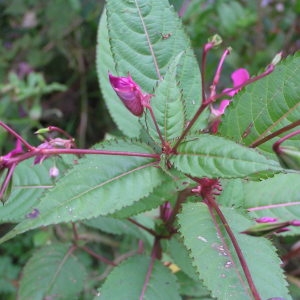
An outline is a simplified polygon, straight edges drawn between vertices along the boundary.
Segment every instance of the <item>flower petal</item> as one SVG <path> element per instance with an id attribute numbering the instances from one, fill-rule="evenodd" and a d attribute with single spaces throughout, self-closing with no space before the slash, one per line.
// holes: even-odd
<path id="1" fill-rule="evenodd" d="M 224 100 L 222 100 L 219 106 L 219 108 L 216 108 L 211 105 L 210 107 L 211 111 L 211 112 L 214 116 L 218 117 L 224 114 L 226 108 L 230 103 L 231 101 L 226 99 Z"/>

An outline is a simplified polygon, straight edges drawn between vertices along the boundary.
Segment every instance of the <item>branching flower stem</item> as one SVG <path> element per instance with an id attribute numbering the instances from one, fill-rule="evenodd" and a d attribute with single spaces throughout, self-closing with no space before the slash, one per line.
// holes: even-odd
<path id="1" fill-rule="evenodd" d="M 270 64 L 266 69 L 266 71 L 259 75 L 255 77 L 249 79 L 245 82 L 242 84 L 238 85 L 233 88 L 219 94 L 213 95 L 204 101 L 203 101 L 201 105 L 195 114 L 192 119 L 188 124 L 183 132 L 173 147 L 172 152 L 172 153 L 176 153 L 177 148 L 181 142 L 185 137 L 188 133 L 197 120 L 201 114 L 210 104 L 214 102 L 218 99 L 228 95 L 228 93 L 238 90 L 258 80 L 259 80 L 273 72 L 274 68 L 274 65 Z"/>
<path id="2" fill-rule="evenodd" d="M 253 296 L 255 300 L 261 300 L 261 298 L 252 278 L 251 274 L 246 261 L 237 241 L 235 236 L 230 227 L 224 215 L 213 197 L 209 197 L 205 199 L 204 198 L 205 203 L 209 206 L 213 208 L 220 219 L 228 235 L 235 250 L 246 278 L 250 289 Z"/>
<path id="3" fill-rule="evenodd" d="M 120 151 L 106 150 L 84 149 L 62 149 L 58 148 L 52 149 L 44 149 L 33 147 L 30 152 L 25 153 L 12 158 L 11 158 L 9 162 L 7 162 L 7 166 L 20 163 L 21 162 L 32 157 L 39 155 L 51 156 L 52 155 L 70 154 L 77 155 L 105 155 L 126 156 L 131 156 L 140 157 L 153 158 L 159 160 L 159 155 L 157 154 L 146 153 L 132 152 Z"/>

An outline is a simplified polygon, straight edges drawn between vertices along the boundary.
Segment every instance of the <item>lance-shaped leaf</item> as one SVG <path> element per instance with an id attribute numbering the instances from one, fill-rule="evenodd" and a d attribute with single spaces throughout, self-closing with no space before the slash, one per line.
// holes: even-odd
<path id="1" fill-rule="evenodd" d="M 299 102 L 300 87 L 299 83 L 300 79 L 300 55 L 298 54 L 286 59 L 276 66 L 275 71 L 266 77 L 246 87 L 244 91 L 237 94 L 228 108 L 222 120 L 220 131 L 222 135 L 227 136 L 240 143 L 244 143 L 248 146 L 273 132 L 298 120 L 300 113 L 300 100 Z M 270 155 L 272 152 L 272 144 L 276 141 L 276 137 L 258 147 Z M 289 146 L 295 146 L 299 145 L 299 136 L 285 143 Z"/>
<path id="2" fill-rule="evenodd" d="M 52 299 L 56 298 L 61 299 L 77 299 L 78 295 L 84 286 L 84 281 L 87 275 L 83 266 L 72 253 L 71 249 L 68 245 L 56 244 L 38 250 L 30 259 L 27 263 L 23 271 L 23 275 L 20 284 L 18 299 Z"/>
<path id="3" fill-rule="evenodd" d="M 277 218 L 279 222 L 290 221 L 296 219 L 300 219 L 300 189 L 299 191 L 300 174 L 278 174 L 274 177 L 261 182 L 249 182 L 245 181 L 243 185 L 245 202 L 243 206 L 251 212 L 251 216 L 255 218 L 259 218 L 267 216 L 270 217 Z M 300 227 L 291 227 L 290 230 L 283 233 L 285 235 L 291 235 L 300 234 Z"/>
<path id="4" fill-rule="evenodd" d="M 155 167 L 156 162 L 153 158 L 129 156 L 93 155 L 89 155 L 79 161 L 53 188 L 48 191 L 35 208 L 38 212 L 37 216 L 33 218 L 29 217 L 26 218 L 4 237 L 2 241 L 11 238 L 15 235 L 37 227 L 49 225 L 63 222 L 67 222 L 92 218 L 101 215 L 108 215 L 145 197 L 151 193 L 154 188 L 160 184 L 165 175 L 159 168 Z M 151 153 L 152 149 L 148 146 L 138 142 L 121 140 L 98 145 L 97 148 L 108 150 L 129 151 L 141 153 Z"/>
<path id="5" fill-rule="evenodd" d="M 161 133 L 164 140 L 169 142 L 180 135 L 184 129 L 185 121 L 185 110 L 181 92 L 177 82 L 177 68 L 181 57 L 184 53 L 180 53 L 174 60 L 171 64 L 163 80 L 159 84 L 155 90 L 155 94 L 153 98 L 151 98 L 151 106 L 157 122 L 158 127 Z M 145 122 L 147 127 L 149 128 L 149 132 L 153 139 L 159 143 L 160 139 L 150 115 L 149 111 L 148 111 Z"/>
<path id="6" fill-rule="evenodd" d="M 256 173 L 268 171 L 280 171 L 281 168 L 277 162 L 266 158 L 255 150 L 247 148 L 234 142 L 225 139 L 221 137 L 210 135 L 201 135 L 198 137 L 188 139 L 179 145 L 177 152 L 177 154 L 171 157 L 171 161 L 177 169 L 185 173 L 198 177 L 210 177 L 233 178 L 244 177 Z"/>
<path id="7" fill-rule="evenodd" d="M 109 0 L 107 4 L 107 22 L 102 15 L 98 37 L 97 60 L 97 67 L 102 90 L 107 104 L 112 115 L 121 130 L 129 136 L 136 136 L 139 131 L 136 117 L 130 116 L 118 98 L 111 93 L 107 75 L 108 69 L 112 72 L 116 70 L 116 76 L 126 76 L 130 73 L 134 81 L 142 88 L 145 93 L 152 93 L 158 81 L 162 80 L 169 65 L 179 53 L 184 51 L 178 71 L 177 77 L 185 104 L 187 118 L 190 119 L 200 105 L 201 97 L 201 79 L 197 61 L 190 47 L 190 42 L 182 27 L 181 21 L 167 0 L 155 1 L 147 0 L 141 1 Z M 137 125 L 134 130 L 128 119 L 136 118 L 133 124 Z M 110 48 L 107 41 L 110 41 Z"/>
<path id="8" fill-rule="evenodd" d="M 108 31 L 107 26 L 107 20 L 105 10 L 101 17 L 98 30 L 97 62 L 96 63 L 98 76 L 100 84 L 101 90 L 103 96 L 110 114 L 120 130 L 126 135 L 130 137 L 135 137 L 139 136 L 140 130 L 140 125 L 138 121 L 138 118 L 128 112 L 128 111 L 114 91 L 109 81 L 108 72 L 109 70 L 112 74 L 116 75 L 115 67 L 115 63 L 113 59 L 113 55 L 110 48 Z"/>
<path id="9" fill-rule="evenodd" d="M 220 299 L 230 299 L 234 300 L 247 299 L 253 299 L 245 277 L 238 260 L 235 251 L 222 226 L 222 223 L 216 220 L 216 224 L 212 219 L 206 205 L 202 203 L 190 203 L 184 205 L 181 213 L 178 219 L 180 226 L 180 232 L 183 238 L 185 246 L 189 249 L 194 265 L 197 269 L 200 277 L 211 292 L 213 297 Z M 287 299 L 291 299 L 286 286 L 287 284 L 280 266 L 280 261 L 276 254 L 276 251 L 268 239 L 247 236 L 240 233 L 245 228 L 249 227 L 252 223 L 237 211 L 230 208 L 223 207 L 222 210 L 236 238 L 247 263 L 255 285 L 262 299 L 278 298 Z"/>
<path id="10" fill-rule="evenodd" d="M 148 283 L 145 283 L 148 269 L 151 262 L 149 257 L 139 255 L 128 259 L 115 268 L 110 274 L 104 284 L 100 289 L 99 296 L 93 299 L 149 299 L 164 300 L 168 299 L 177 300 L 181 299 L 179 295 L 177 281 L 176 283 L 176 278 L 167 267 L 166 267 L 160 262 L 156 260 L 154 263 L 150 278 Z M 141 297 L 144 286 L 145 286 L 144 298 Z"/>

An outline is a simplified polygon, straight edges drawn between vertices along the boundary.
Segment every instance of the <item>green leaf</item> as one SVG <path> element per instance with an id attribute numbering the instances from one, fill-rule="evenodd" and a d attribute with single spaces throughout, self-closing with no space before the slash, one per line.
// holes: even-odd
<path id="1" fill-rule="evenodd" d="M 3 207 L 0 208 L 0 223 L 7 222 L 19 222 L 25 219 L 27 214 L 31 212 L 38 203 L 45 190 L 53 187 L 54 183 L 53 179 L 50 178 L 49 174 L 49 170 L 53 165 L 53 160 L 51 159 L 44 161 L 42 165 L 34 165 L 32 158 L 21 163 L 16 167 L 13 178 L 13 183 L 12 192 L 8 200 Z M 62 174 L 67 167 L 67 166 L 61 159 L 57 159 L 56 164 Z"/>
<path id="2" fill-rule="evenodd" d="M 130 222 L 127 220 L 120 220 L 115 218 L 104 216 L 99 216 L 96 218 L 94 218 L 90 220 L 84 221 L 84 224 L 90 227 L 95 228 L 96 228 L 102 231 L 110 234 L 121 235 L 128 235 L 133 236 L 139 238 L 141 238 L 142 235 L 135 225 Z"/>
<path id="3" fill-rule="evenodd" d="M 275 71 L 266 77 L 246 87 L 243 92 L 238 93 L 234 98 L 231 104 L 227 109 L 220 126 L 220 132 L 223 136 L 227 136 L 240 143 L 244 143 L 248 146 L 273 132 L 298 120 L 300 113 L 300 100 L 299 102 L 300 87 L 299 83 L 300 79 L 300 55 L 297 54 L 288 58 L 275 67 Z M 272 144 L 279 138 L 274 138 L 258 147 L 267 154 L 272 156 Z M 297 147 L 300 137 L 298 136 L 286 142 L 285 145 Z"/>
<path id="4" fill-rule="evenodd" d="M 113 55 L 110 48 L 108 31 L 107 28 L 107 20 L 105 10 L 101 17 L 98 30 L 98 41 L 96 55 L 96 64 L 99 81 L 101 89 L 105 102 L 110 114 L 120 130 L 129 137 L 138 137 L 140 132 L 140 125 L 138 121 L 138 118 L 131 114 L 130 114 L 112 88 L 109 82 L 108 75 L 108 71 L 116 75 L 115 67 L 115 63 L 113 59 Z"/>
<path id="5" fill-rule="evenodd" d="M 184 273 L 180 271 L 175 274 L 177 278 L 177 280 L 180 286 L 180 294 L 184 296 L 188 296 L 193 298 L 190 299 L 208 300 L 212 300 L 213 298 L 209 296 L 211 295 L 210 294 L 206 287 L 204 287 L 202 282 L 198 281 L 194 281 Z"/>
<path id="6" fill-rule="evenodd" d="M 199 273 L 200 278 L 212 293 L 212 296 L 218 299 L 253 299 L 251 295 L 245 278 L 233 247 L 228 238 L 222 226 L 221 222 L 217 221 L 220 231 L 216 231 L 216 225 L 211 218 L 207 206 L 202 203 L 190 203 L 184 205 L 181 213 L 178 219 L 180 226 L 180 232 L 184 240 L 186 247 L 190 250 L 190 254 Z M 251 222 L 235 210 L 229 208 L 221 207 L 229 225 L 235 235 L 246 260 L 256 287 L 262 299 L 267 299 L 275 297 L 281 297 L 285 299 L 291 299 L 286 286 L 287 285 L 280 267 L 280 261 L 276 254 L 275 248 L 272 245 L 269 240 L 262 238 L 256 238 L 240 234 L 243 229 L 249 227 Z"/>
<path id="7" fill-rule="evenodd" d="M 50 189 L 35 208 L 40 214 L 35 218 L 28 218 L 19 224 L 9 233 L 0 240 L 0 242 L 13 237 L 18 234 L 37 227 L 66 222 L 88 219 L 102 215 L 108 215 L 124 207 L 132 204 L 140 199 L 149 195 L 155 187 L 159 185 L 165 176 L 163 172 L 158 168 L 154 166 L 156 163 L 152 158 L 128 156 L 94 155 L 90 155 L 82 159 L 56 184 L 54 188 Z M 148 146 L 139 142 L 120 140 L 98 145 L 97 147 L 106 150 L 130 151 L 142 153 L 151 153 L 152 149 Z"/>
<path id="8" fill-rule="evenodd" d="M 180 65 L 178 69 L 176 82 L 178 82 L 183 95 L 183 100 L 185 104 L 187 119 L 190 119 L 200 105 L 201 97 L 201 79 L 197 61 L 191 49 L 189 40 L 184 31 L 181 22 L 176 13 L 167 0 L 155 1 L 142 1 L 110 0 L 107 4 L 108 36 L 104 19 L 102 19 L 98 42 L 97 55 L 97 67 L 101 85 L 107 103 L 114 118 L 121 130 L 126 131 L 126 135 L 130 131 L 132 126 L 127 131 L 126 124 L 126 119 L 129 113 L 119 109 L 123 104 L 119 101 L 111 100 L 111 93 L 107 95 L 109 88 L 107 73 L 108 69 L 114 72 L 113 67 L 115 67 L 119 76 L 126 76 L 129 72 L 134 80 L 140 85 L 144 92 L 152 93 L 158 82 L 162 80 L 166 73 L 169 65 L 179 53 L 183 53 Z M 112 48 L 107 44 L 108 37 Z M 134 132 L 136 133 L 140 127 L 137 127 Z M 109 62 L 106 66 L 104 60 Z M 166 34 L 169 38 L 164 38 Z M 114 105 L 109 103 L 114 101 Z"/>
<path id="9" fill-rule="evenodd" d="M 178 191 L 187 186 L 187 180 L 183 181 L 175 181 L 171 178 L 169 176 L 165 176 L 162 180 L 160 185 L 155 188 L 151 194 L 146 197 L 141 199 L 137 202 L 130 206 L 125 207 L 118 211 L 112 214 L 115 218 L 126 218 L 148 211 L 157 207 L 167 201 L 174 203 L 178 195 Z"/>
<path id="10" fill-rule="evenodd" d="M 113 299 L 140 299 L 149 266 L 151 262 L 149 257 L 139 255 L 139 256 L 132 257 L 122 263 L 111 272 L 104 284 L 100 290 L 99 296 L 94 299 L 106 300 Z M 178 286 L 176 282 L 176 278 L 167 267 L 163 266 L 162 262 L 155 260 L 149 281 L 147 285 L 145 294 L 143 299 L 156 300 L 160 300 L 173 299 L 171 300 L 181 299 L 178 290 Z"/>
<path id="11" fill-rule="evenodd" d="M 299 184 L 300 180 L 300 174 L 278 174 L 270 179 L 259 182 L 251 182 L 245 181 L 243 185 L 245 201 L 244 207 L 250 211 L 252 217 L 257 218 L 263 217 L 265 216 L 277 218 L 279 222 L 290 221 L 290 220 L 299 219 L 300 213 L 300 200 L 299 196 L 300 192 Z M 288 235 L 300 234 L 300 227 L 290 227 L 290 231 L 281 234 Z"/>
<path id="12" fill-rule="evenodd" d="M 196 281 L 199 279 L 197 274 L 196 269 L 192 264 L 192 260 L 189 254 L 187 249 L 184 245 L 182 240 L 178 240 L 181 238 L 180 237 L 179 235 L 174 235 L 169 241 L 168 239 L 167 247 L 165 250 L 170 256 L 174 261 L 175 264 L 188 276 L 192 279 Z"/>
<path id="13" fill-rule="evenodd" d="M 25 299 L 40 300 L 54 298 L 65 300 L 72 299 L 77 299 L 78 295 L 83 288 L 86 275 L 85 269 L 73 254 L 70 247 L 68 245 L 56 244 L 38 250 L 30 259 L 27 263 L 23 271 L 23 275 L 20 284 L 18 299 Z"/>
<path id="14" fill-rule="evenodd" d="M 155 94 L 153 98 L 151 98 L 151 106 L 157 122 L 158 127 L 161 133 L 163 140 L 169 142 L 173 139 L 179 136 L 182 132 L 184 128 L 185 122 L 185 114 L 184 105 L 182 99 L 182 95 L 178 85 L 176 81 L 177 67 L 179 63 L 182 53 L 177 56 L 173 62 L 171 62 L 170 66 L 163 80 L 164 81 L 159 82 L 158 86 L 155 90 Z M 146 126 L 149 128 L 149 132 L 153 139 L 159 143 L 160 139 L 155 126 L 148 110 L 146 117 Z"/>
<path id="15" fill-rule="evenodd" d="M 231 141 L 218 136 L 208 135 L 204 134 L 197 137 L 188 139 L 180 144 L 177 151 L 177 154 L 171 157 L 171 161 L 177 169 L 185 173 L 198 177 L 210 177 L 233 178 L 244 177 L 253 174 L 265 171 L 280 171 L 281 169 L 277 162 L 266 158 L 253 149 L 250 149 Z"/>
<path id="16" fill-rule="evenodd" d="M 18 279 L 19 271 L 20 273 L 20 267 L 16 265 L 13 261 L 12 257 L 8 256 L 3 256 L 3 253 L 0 258 L 0 295 L 2 295 L 6 293 L 15 293 L 16 291 L 16 287 L 14 284 Z"/>

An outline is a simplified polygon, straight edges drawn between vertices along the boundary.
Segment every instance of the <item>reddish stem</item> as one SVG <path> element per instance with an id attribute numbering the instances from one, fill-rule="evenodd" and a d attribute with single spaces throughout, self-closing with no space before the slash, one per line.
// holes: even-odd
<path id="1" fill-rule="evenodd" d="M 141 157 L 152 158 L 159 160 L 160 157 L 159 154 L 144 153 L 132 152 L 119 151 L 107 150 L 82 149 L 62 149 L 58 148 L 54 149 L 48 149 L 38 148 L 34 147 L 31 151 L 11 158 L 6 164 L 8 166 L 16 163 L 17 164 L 25 160 L 35 156 L 38 155 L 42 155 L 49 156 L 53 155 L 70 154 L 78 155 L 87 154 L 92 155 L 90 154 L 99 155 L 113 155 Z"/>
<path id="2" fill-rule="evenodd" d="M 160 129 L 158 125 L 154 114 L 151 106 L 149 105 L 146 106 L 146 107 L 149 111 L 154 124 L 157 132 L 161 141 L 162 145 L 163 148 L 165 146 L 165 142 L 162 136 Z"/>
<path id="3" fill-rule="evenodd" d="M 176 153 L 177 148 L 181 142 L 185 137 L 190 130 L 191 128 L 197 120 L 200 115 L 205 109 L 208 105 L 203 102 L 202 103 L 200 107 L 197 111 L 192 119 L 188 124 L 183 132 L 176 142 L 172 149 L 172 153 Z"/>
<path id="4" fill-rule="evenodd" d="M 230 227 L 225 217 L 215 200 L 211 197 L 208 199 L 206 199 L 208 205 L 211 205 L 216 212 L 222 223 L 228 235 L 235 250 L 246 278 L 250 289 L 253 296 L 255 300 L 261 300 L 261 298 L 252 278 L 252 276 L 249 269 L 246 261 L 237 241 L 235 236 Z"/>
<path id="5" fill-rule="evenodd" d="M 172 211 L 171 215 L 166 224 L 166 228 L 167 227 L 169 231 L 172 231 L 172 227 L 176 217 L 181 208 L 182 205 L 186 200 L 188 196 L 192 195 L 192 191 L 191 193 L 192 188 L 186 188 L 178 193 L 178 197 L 177 198 L 176 203 Z"/>
<path id="6" fill-rule="evenodd" d="M 282 153 L 281 152 L 280 146 L 283 142 L 292 137 L 300 134 L 300 129 L 293 132 L 292 132 L 281 138 L 276 142 L 274 143 L 273 148 L 274 152 L 278 154 Z"/>
<path id="7" fill-rule="evenodd" d="M 249 147 L 254 148 L 260 145 L 285 132 L 298 126 L 300 126 L 300 120 L 298 120 L 280 129 L 265 137 L 261 139 L 257 140 L 251 143 Z"/>
<path id="8" fill-rule="evenodd" d="M 49 132 L 54 131 L 58 132 L 65 136 L 66 137 L 71 140 L 75 140 L 74 139 L 69 133 L 58 127 L 54 126 L 48 126 L 48 128 Z"/>
<path id="9" fill-rule="evenodd" d="M 4 180 L 1 186 L 0 193 L 0 201 L 5 202 L 5 199 L 3 199 L 5 193 L 8 187 L 13 175 L 14 170 L 17 164 L 16 163 L 12 165 L 8 170 Z"/>
<path id="10" fill-rule="evenodd" d="M 217 69 L 215 73 L 215 75 L 213 79 L 213 82 L 210 89 L 211 89 L 210 99 L 214 97 L 216 94 L 216 87 L 220 79 L 221 73 L 221 72 L 224 62 L 226 58 L 230 53 L 230 49 L 226 49 L 222 55 L 218 65 Z"/>
<path id="11" fill-rule="evenodd" d="M 80 246 L 79 248 L 83 250 L 89 254 L 94 257 L 98 260 L 108 265 L 115 266 L 117 265 L 113 262 L 98 254 L 93 251 L 87 247 L 85 246 Z"/>
<path id="12" fill-rule="evenodd" d="M 7 125 L 1 121 L 0 122 L 0 126 L 4 128 L 7 132 L 14 136 L 17 140 L 20 140 L 25 147 L 30 151 L 34 149 L 34 148 L 36 148 L 31 145 L 16 132 L 11 128 Z"/>
<path id="13" fill-rule="evenodd" d="M 156 237 L 155 237 L 151 255 L 151 260 L 147 271 L 145 280 L 143 286 L 140 296 L 139 300 L 144 300 L 145 295 L 152 272 L 154 265 L 156 259 L 158 258 L 160 249 L 160 239 Z"/>
<path id="14" fill-rule="evenodd" d="M 128 218 L 128 222 L 129 221 L 137 226 L 142 229 L 148 232 L 149 233 L 154 236 L 157 236 L 157 233 L 153 230 L 141 224 L 135 220 L 131 218 Z"/>

